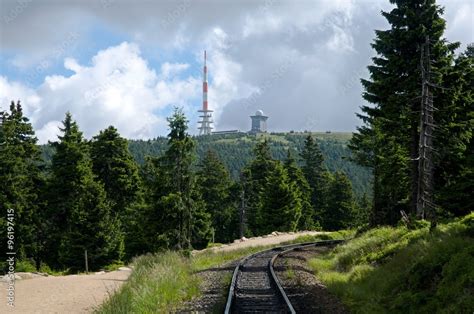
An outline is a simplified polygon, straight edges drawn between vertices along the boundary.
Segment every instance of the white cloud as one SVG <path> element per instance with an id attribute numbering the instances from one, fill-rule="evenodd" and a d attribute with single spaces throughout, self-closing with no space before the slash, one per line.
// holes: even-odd
<path id="1" fill-rule="evenodd" d="M 471 2 L 456 1 L 440 0 L 441 4 L 445 7 L 445 17 L 447 21 L 446 37 L 451 41 L 460 41 L 462 45 L 460 46 L 463 51 L 467 45 L 474 42 L 474 5 L 471 0 Z"/>
<path id="2" fill-rule="evenodd" d="M 166 62 L 162 64 L 161 68 L 161 72 L 164 79 L 165 79 L 178 74 L 183 71 L 189 68 L 189 64 L 183 63 L 172 63 Z"/>
<path id="3" fill-rule="evenodd" d="M 234 128 L 247 129 L 249 121 L 248 115 L 258 108 L 270 115 L 269 126 L 272 130 L 309 129 L 352 131 L 360 121 L 354 115 L 362 104 L 360 78 L 368 76 L 366 68 L 375 52 L 370 45 L 375 36 L 374 29 L 387 29 L 389 25 L 379 11 L 390 11 L 394 6 L 387 0 L 315 0 L 286 1 L 264 0 L 257 3 L 253 1 L 207 1 L 197 2 L 188 0 L 144 2 L 132 7 L 127 0 L 116 0 L 104 7 L 98 2 L 70 0 L 53 3 L 33 2 L 18 18 L 1 28 L 2 48 L 17 52 L 11 61 L 22 67 L 31 66 L 31 60 L 45 63 L 30 81 L 43 76 L 48 65 L 69 55 L 80 59 L 81 51 L 73 47 L 86 47 L 90 41 L 101 48 L 103 37 L 95 35 L 95 25 L 102 25 L 121 38 L 132 38 L 148 51 L 161 51 L 174 56 L 194 52 L 198 61 L 202 60 L 202 50 L 207 48 L 210 80 L 209 101 L 218 128 Z M 48 122 L 62 120 L 65 110 L 71 106 L 89 135 L 106 122 L 116 124 L 125 136 L 144 137 L 164 134 L 164 122 L 159 116 L 161 111 L 173 104 L 184 106 L 186 112 L 191 119 L 190 130 L 195 130 L 196 108 L 191 106 L 190 99 L 194 100 L 193 104 L 200 104 L 201 67 L 191 68 L 187 63 L 165 63 L 154 72 L 141 56 L 137 45 L 127 44 L 103 50 L 94 57 L 91 63 L 80 64 L 73 59 L 67 59 L 63 65 L 74 73 L 68 77 L 50 75 L 36 92 L 17 86 L 17 94 L 36 97 L 36 107 L 31 109 L 38 127 L 46 127 Z M 468 0 L 438 0 L 446 9 L 447 30 L 446 37 L 450 41 L 472 42 L 473 4 Z M 278 69 L 287 64 L 289 56 L 291 65 L 280 75 Z M 4 12 L 9 12 L 16 2 L 7 2 Z M 34 58 L 41 51 L 46 51 L 46 57 Z M 183 71 L 194 73 L 182 79 Z"/>
<path id="4" fill-rule="evenodd" d="M 238 98 L 243 98 L 248 97 L 251 93 L 256 92 L 258 88 L 247 83 L 242 76 L 242 65 L 235 61 L 227 52 L 233 46 L 233 42 L 226 33 L 220 28 L 214 28 L 212 32 L 203 40 L 211 53 L 208 54 L 208 63 L 209 75 L 212 79 L 208 93 L 210 110 L 214 110 L 214 120 L 218 127 L 219 118 L 225 106 L 232 100 Z"/>
<path id="5" fill-rule="evenodd" d="M 70 111 L 79 124 L 86 137 L 91 137 L 110 124 L 116 126 L 122 135 L 129 138 L 150 138 L 164 133 L 167 127 L 166 122 L 162 116 L 172 105 L 188 106 L 188 102 L 197 96 L 200 90 L 199 80 L 192 77 L 181 79 L 175 75 L 188 67 L 184 64 L 164 64 L 161 72 L 158 76 L 141 56 L 137 45 L 124 42 L 122 44 L 99 51 L 93 58 L 90 66 L 80 64 L 72 58 L 65 58 L 64 67 L 74 72 L 69 76 L 54 75 L 46 77 L 37 90 L 30 89 L 17 82 L 9 82 L 5 77 L 0 77 L 0 99 L 4 105 L 9 97 L 22 99 L 28 115 L 31 119 L 41 143 L 51 140 L 56 140 L 58 122 L 62 120 L 66 111 Z"/>
<path id="6" fill-rule="evenodd" d="M 41 99 L 33 89 L 27 87 L 20 83 L 16 82 L 10 82 L 6 77 L 0 76 L 0 111 L 5 110 L 9 107 L 11 101 L 16 101 L 20 100 L 23 106 L 24 113 L 30 118 L 36 115 L 40 109 Z"/>
<path id="7" fill-rule="evenodd" d="M 334 29 L 334 33 L 333 35 L 327 43 L 327 47 L 331 50 L 335 52 L 345 52 L 349 51 L 349 52 L 354 50 L 353 43 L 353 39 L 351 35 L 346 31 L 340 27 L 334 26 L 333 31 Z"/>
<path id="8" fill-rule="evenodd" d="M 62 125 L 61 121 L 59 121 L 53 120 L 55 121 L 50 121 L 40 129 L 36 131 L 36 135 L 40 142 L 41 143 L 45 143 L 49 140 L 53 141 L 57 139 L 58 135 L 60 135 L 60 131 L 59 129 Z"/>

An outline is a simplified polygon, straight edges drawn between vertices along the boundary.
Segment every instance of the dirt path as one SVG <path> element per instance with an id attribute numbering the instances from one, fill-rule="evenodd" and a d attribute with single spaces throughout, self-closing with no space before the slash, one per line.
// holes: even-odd
<path id="1" fill-rule="evenodd" d="M 286 233 L 276 232 L 273 234 L 251 238 L 247 239 L 243 241 L 237 240 L 233 243 L 212 248 L 211 250 L 215 252 L 228 251 L 243 248 L 257 246 L 275 245 L 284 242 L 291 241 L 301 236 L 308 235 L 313 235 L 322 234 L 326 232 L 308 231 L 302 232 L 296 232 Z"/>
<path id="2" fill-rule="evenodd" d="M 24 314 L 35 313 L 90 313 L 108 297 L 108 295 L 125 282 L 130 274 L 130 270 L 123 270 L 106 273 L 87 275 L 60 276 L 56 277 L 50 276 L 31 279 L 19 280 L 15 281 L 15 308 L 13 309 L 7 305 L 6 292 L 7 283 L 1 282 L 0 305 L 0 313 L 20 313 Z"/>

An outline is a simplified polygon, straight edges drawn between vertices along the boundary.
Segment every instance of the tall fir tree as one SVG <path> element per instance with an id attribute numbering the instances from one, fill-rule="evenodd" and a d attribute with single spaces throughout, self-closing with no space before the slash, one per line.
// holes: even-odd
<path id="1" fill-rule="evenodd" d="M 324 159 L 318 144 L 312 136 L 308 135 L 305 141 L 303 149 L 300 156 L 303 162 L 303 165 L 302 169 L 306 179 L 311 189 L 311 202 L 314 209 L 314 215 L 313 220 L 316 222 L 320 221 L 320 215 L 324 212 L 326 205 L 326 201 L 325 197 L 327 193 L 327 187 L 331 176 L 325 168 L 324 165 Z"/>
<path id="2" fill-rule="evenodd" d="M 138 167 L 128 149 L 128 145 L 127 140 L 121 137 L 115 127 L 110 126 L 106 129 L 101 131 L 98 135 L 94 137 L 90 145 L 91 157 L 93 169 L 94 173 L 103 185 L 107 194 L 107 198 L 111 201 L 113 212 L 123 216 L 126 208 L 136 201 L 139 193 L 140 185 L 140 180 Z"/>
<path id="3" fill-rule="evenodd" d="M 170 131 L 168 135 L 168 147 L 163 156 L 156 158 L 149 158 L 146 166 L 145 177 L 147 184 L 147 200 L 150 205 L 148 218 L 151 225 L 148 231 L 148 238 L 151 243 L 151 250 L 156 250 L 163 247 L 181 249 L 190 249 L 193 244 L 201 247 L 210 240 L 210 215 L 206 213 L 199 194 L 195 187 L 195 174 L 193 170 L 193 166 L 195 159 L 195 142 L 187 132 L 188 122 L 182 110 L 176 108 L 173 114 L 168 120 Z"/>
<path id="4" fill-rule="evenodd" d="M 356 203 L 354 215 L 354 226 L 368 226 L 368 225 L 370 221 L 370 216 L 372 208 L 371 203 L 367 194 L 363 194 L 363 196 L 358 199 Z"/>
<path id="5" fill-rule="evenodd" d="M 113 215 L 115 215 L 119 218 L 124 236 L 126 258 L 130 258 L 137 254 L 143 253 L 143 240 L 140 235 L 141 231 L 141 226 L 144 222 L 142 210 L 144 205 L 141 188 L 141 180 L 138 167 L 128 148 L 128 143 L 126 139 L 122 138 L 115 127 L 110 126 L 94 137 L 90 143 L 90 147 L 93 172 L 103 185 L 106 192 L 107 198 L 110 202 Z"/>
<path id="6" fill-rule="evenodd" d="M 442 37 L 445 27 L 445 22 L 441 17 L 443 10 L 432 0 L 390 0 L 396 6 L 389 12 L 381 12 L 392 27 L 387 30 L 376 30 L 376 37 L 372 46 L 377 51 L 377 56 L 373 58 L 373 65 L 368 67 L 370 74 L 370 80 L 361 79 L 365 91 L 362 97 L 373 105 L 362 106 L 363 114 L 359 116 L 365 124 L 359 128 L 350 145 L 358 162 L 373 168 L 374 182 L 372 224 L 394 224 L 400 219 L 400 210 L 415 213 L 417 200 L 419 127 L 420 119 L 421 71 L 420 61 L 421 47 L 427 36 L 430 41 L 432 72 L 431 84 L 442 84 L 442 74 L 450 63 L 454 50 L 459 44 L 448 44 Z M 435 90 L 435 100 L 440 90 Z M 435 115 L 435 121 L 439 119 Z"/>
<path id="7" fill-rule="evenodd" d="M 84 269 L 84 254 L 87 249 L 90 269 L 97 269 L 123 257 L 123 236 L 120 229 L 120 221 L 111 211 L 110 203 L 106 200 L 106 194 L 102 184 L 95 180 L 87 144 L 84 140 L 76 122 L 72 120 L 71 114 L 67 113 L 61 129 L 62 135 L 58 136 L 59 141 L 53 143 L 56 151 L 53 156 L 51 169 L 52 173 L 49 186 L 48 209 L 51 226 L 49 243 L 48 247 L 49 261 L 53 266 L 78 270 Z"/>
<path id="8" fill-rule="evenodd" d="M 258 235 L 262 234 L 265 223 L 261 209 L 261 198 L 262 192 L 266 184 L 267 179 L 275 168 L 275 160 L 272 159 L 269 143 L 267 139 L 258 143 L 257 143 L 254 149 L 254 159 L 243 169 L 242 182 L 245 197 L 246 211 L 246 223 L 247 227 L 246 231 L 246 235 Z"/>
<path id="9" fill-rule="evenodd" d="M 351 184 L 347 176 L 343 172 L 337 171 L 334 175 L 329 186 L 327 200 L 327 206 L 323 214 L 322 220 L 323 230 L 338 230 L 348 228 L 354 225 L 355 204 Z"/>
<path id="10" fill-rule="evenodd" d="M 301 203 L 301 217 L 299 220 L 297 228 L 299 230 L 311 230 L 315 229 L 319 227 L 313 220 L 314 216 L 314 211 L 313 207 L 311 203 L 311 188 L 302 171 L 298 166 L 295 159 L 292 154 L 290 150 L 288 150 L 286 159 L 284 163 L 284 166 L 287 172 L 288 176 L 290 182 L 294 183 L 295 187 L 297 190 L 296 192 Z"/>
<path id="11" fill-rule="evenodd" d="M 269 233 L 275 231 L 296 231 L 301 215 L 302 208 L 300 196 L 300 191 L 297 186 L 296 182 L 292 182 L 289 178 L 286 170 L 280 162 L 276 162 L 274 168 L 266 179 L 265 185 L 261 192 L 261 212 L 264 223 L 260 227 L 261 233 Z"/>
<path id="12" fill-rule="evenodd" d="M 229 173 L 225 166 L 213 150 L 208 150 L 201 162 L 199 168 L 197 175 L 197 186 L 205 205 L 206 212 L 210 214 L 212 218 L 212 226 L 214 234 L 214 241 L 219 242 L 231 242 L 235 233 L 235 226 L 231 225 L 235 210 L 233 201 L 230 192 L 232 185 L 232 181 Z"/>
<path id="13" fill-rule="evenodd" d="M 42 215 L 41 200 L 38 196 L 39 187 L 43 184 L 40 169 L 40 153 L 34 131 L 30 122 L 24 115 L 20 101 L 15 104 L 12 100 L 9 111 L 0 112 L 0 209 L 2 213 L 0 220 L 3 227 L 0 232 L 2 239 L 7 239 L 7 227 L 12 226 L 15 231 L 15 249 L 18 259 L 31 258 L 35 259 L 38 268 L 41 260 L 42 242 L 41 233 Z M 15 215 L 9 217 L 7 226 L 7 211 Z M 6 241 L 3 242 L 2 249 L 6 250 Z"/>
<path id="14" fill-rule="evenodd" d="M 439 126 L 436 130 L 437 161 L 435 171 L 435 203 L 447 211 L 443 213 L 446 217 L 450 215 L 461 216 L 468 214 L 474 207 L 474 201 L 471 194 L 474 189 L 474 144 L 472 139 L 474 126 L 474 94 L 472 86 L 474 86 L 474 44 L 470 44 L 464 52 L 457 56 L 452 66 L 445 73 L 443 79 L 443 89 L 436 99 L 438 109 L 443 113 L 437 115 L 437 122 Z"/>

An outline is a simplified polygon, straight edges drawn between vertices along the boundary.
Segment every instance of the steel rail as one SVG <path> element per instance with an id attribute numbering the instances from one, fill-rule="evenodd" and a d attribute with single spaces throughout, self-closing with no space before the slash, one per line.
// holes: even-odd
<path id="1" fill-rule="evenodd" d="M 235 306 L 236 290 L 239 274 L 243 268 L 243 265 L 251 259 L 263 254 L 274 251 L 281 251 L 270 258 L 267 266 L 267 270 L 270 274 L 270 279 L 278 292 L 280 297 L 283 301 L 289 313 L 296 313 L 275 272 L 273 266 L 276 259 L 281 256 L 299 248 L 315 246 L 325 246 L 337 244 L 344 242 L 344 240 L 325 240 L 323 241 L 312 242 L 306 243 L 292 244 L 261 251 L 250 255 L 241 260 L 234 269 L 228 293 L 226 305 L 224 313 L 228 314 L 232 313 L 232 307 Z"/>

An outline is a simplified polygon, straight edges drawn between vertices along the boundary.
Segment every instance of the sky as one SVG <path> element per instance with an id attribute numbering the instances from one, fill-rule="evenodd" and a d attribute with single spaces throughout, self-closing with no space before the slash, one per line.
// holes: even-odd
<path id="1" fill-rule="evenodd" d="M 388 29 L 388 24 L 379 12 L 391 10 L 392 6 L 388 0 L 239 0 L 201 0 L 153 1 L 147 0 L 0 0 L 0 111 L 7 108 L 12 100 L 21 100 L 25 113 L 32 123 L 40 143 L 57 140 L 58 129 L 67 111 L 71 112 L 86 137 L 90 138 L 109 125 L 114 125 L 125 138 L 146 139 L 167 135 L 167 118 L 175 107 L 182 107 L 189 120 L 190 133 L 197 134 L 198 111 L 202 105 L 202 77 L 203 51 L 207 49 L 209 80 L 209 106 L 214 112 L 215 129 L 220 130 L 250 130 L 250 116 L 260 109 L 269 116 L 268 131 L 354 131 L 361 122 L 355 115 L 364 103 L 360 78 L 368 78 L 367 68 L 375 54 L 370 45 L 376 29 Z M 469 0 L 438 0 L 444 8 L 447 25 L 445 36 L 449 42 L 458 41 L 462 44 L 458 52 L 474 41 L 474 2 Z"/>

